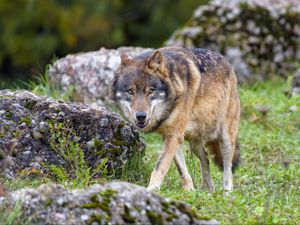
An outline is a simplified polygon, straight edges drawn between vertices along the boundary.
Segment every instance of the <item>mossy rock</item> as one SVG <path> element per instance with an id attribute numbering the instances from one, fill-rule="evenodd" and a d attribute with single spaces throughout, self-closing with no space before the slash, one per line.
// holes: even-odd
<path id="1" fill-rule="evenodd" d="M 79 224 L 79 225 L 96 223 L 101 224 L 140 224 L 163 225 L 167 224 L 204 225 L 217 225 L 218 221 L 212 220 L 200 219 L 190 206 L 181 202 L 173 201 L 148 191 L 144 187 L 124 182 L 113 182 L 102 185 L 94 185 L 86 189 L 81 189 L 70 191 L 57 184 L 45 184 L 35 189 L 24 189 L 9 193 L 4 198 L 2 207 L 12 208 L 13 205 L 20 201 L 22 212 L 19 219 L 30 218 L 30 224 Z M 20 200 L 26 199 L 26 203 Z M 63 211 L 63 216 L 60 215 Z"/>
<path id="2" fill-rule="evenodd" d="M 51 98 L 39 96 L 27 91 L 22 91 L 0 90 L 0 145 L 4 155 L 3 160 L 7 158 L 13 162 L 9 163 L 2 163 L 0 158 L 0 176 L 17 176 L 19 171 L 31 171 L 33 164 L 45 173 L 52 174 L 50 168 L 57 168 L 68 172 L 68 177 L 75 177 L 74 164 L 78 163 L 88 170 L 96 177 L 100 177 L 105 175 L 119 174 L 114 171 L 122 171 L 128 161 L 135 152 L 143 152 L 145 148 L 144 140 L 140 136 L 137 130 L 131 125 L 123 120 L 121 116 L 102 107 L 97 108 L 79 104 L 66 103 L 57 101 Z M 105 159 L 105 165 L 101 165 L 106 172 L 101 171 L 98 163 L 101 163 Z"/>

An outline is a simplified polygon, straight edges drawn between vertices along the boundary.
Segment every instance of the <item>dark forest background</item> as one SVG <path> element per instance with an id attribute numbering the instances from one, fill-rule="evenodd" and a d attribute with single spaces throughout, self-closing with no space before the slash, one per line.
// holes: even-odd
<path id="1" fill-rule="evenodd" d="M 20 81 L 27 81 L 44 72 L 45 66 L 53 60 L 64 56 L 69 53 L 96 50 L 102 47 L 111 48 L 128 45 L 132 46 L 153 47 L 160 47 L 175 29 L 184 25 L 192 15 L 195 8 L 201 4 L 207 4 L 208 0 L 142 0 L 138 1 L 134 0 L 18 0 L 0 0 L 0 88 L 6 87 L 10 87 Z"/>

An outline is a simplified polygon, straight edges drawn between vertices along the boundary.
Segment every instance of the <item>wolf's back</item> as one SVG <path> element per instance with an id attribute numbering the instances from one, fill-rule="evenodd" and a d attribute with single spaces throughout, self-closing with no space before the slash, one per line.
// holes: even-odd
<path id="1" fill-rule="evenodd" d="M 215 73 L 218 69 L 219 67 L 223 67 L 229 71 L 231 67 L 230 63 L 221 55 L 215 52 L 213 52 L 207 49 L 197 48 L 191 50 L 196 59 L 195 62 L 198 66 L 198 68 L 201 73 L 210 72 Z"/>

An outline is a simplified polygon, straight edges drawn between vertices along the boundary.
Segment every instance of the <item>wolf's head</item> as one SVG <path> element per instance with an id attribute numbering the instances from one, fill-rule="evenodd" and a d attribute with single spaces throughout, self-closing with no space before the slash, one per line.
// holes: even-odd
<path id="1" fill-rule="evenodd" d="M 160 52 L 156 51 L 143 54 L 131 60 L 127 55 L 123 54 L 121 57 L 121 65 L 116 73 L 112 88 L 113 97 L 123 112 L 126 117 L 140 129 L 145 132 L 154 131 L 166 118 L 172 104 L 171 91 L 164 76 L 164 60 Z"/>

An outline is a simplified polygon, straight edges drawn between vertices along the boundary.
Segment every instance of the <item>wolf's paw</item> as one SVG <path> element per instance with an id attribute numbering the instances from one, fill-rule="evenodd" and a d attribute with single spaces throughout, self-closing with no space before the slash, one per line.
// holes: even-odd
<path id="1" fill-rule="evenodd" d="M 224 173 L 223 184 L 223 189 L 225 192 L 229 192 L 233 191 L 233 183 L 232 174 L 230 173 L 228 174 Z"/>
<path id="2" fill-rule="evenodd" d="M 223 195 L 226 196 L 230 196 L 230 194 L 231 194 L 233 190 L 231 189 L 232 190 L 227 190 L 223 189 Z"/>
<path id="3" fill-rule="evenodd" d="M 233 185 L 229 185 L 231 186 L 224 186 L 223 189 L 226 195 L 227 192 L 228 193 L 232 192 L 233 190 Z"/>
<path id="4" fill-rule="evenodd" d="M 212 193 L 213 192 L 215 191 L 214 184 L 212 180 L 211 179 L 209 180 L 203 180 L 202 183 L 202 189 L 205 190 L 206 190 Z"/>
<path id="5" fill-rule="evenodd" d="M 192 181 L 188 182 L 182 181 L 180 182 L 182 187 L 184 190 L 191 191 L 195 190 L 194 186 Z"/>
<path id="6" fill-rule="evenodd" d="M 195 189 L 193 185 L 191 186 L 184 186 L 183 184 L 182 188 L 187 191 L 194 191 Z"/>

